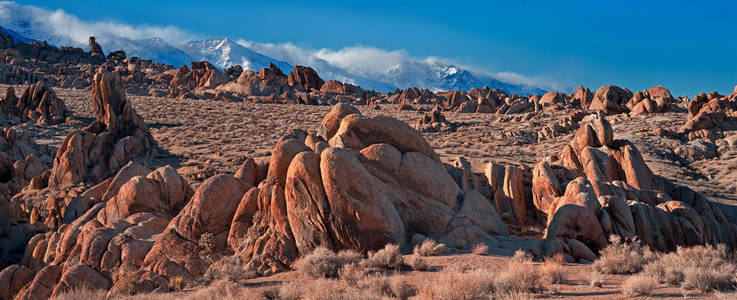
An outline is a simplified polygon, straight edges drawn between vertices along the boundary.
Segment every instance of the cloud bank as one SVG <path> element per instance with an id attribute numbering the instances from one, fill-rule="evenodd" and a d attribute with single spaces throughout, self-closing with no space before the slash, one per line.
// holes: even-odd
<path id="1" fill-rule="evenodd" d="M 109 38 L 125 38 L 133 40 L 147 38 L 158 37 L 170 43 L 180 43 L 196 37 L 194 35 L 175 26 L 161 26 L 139 25 L 133 26 L 126 24 L 112 21 L 104 22 L 89 22 L 83 21 L 59 8 L 53 11 L 33 6 L 18 4 L 14 2 L 2 1 L 0 5 L 0 24 L 5 26 L 27 37 L 35 39 L 44 39 L 52 37 L 59 42 L 64 42 L 76 44 L 86 44 L 89 37 L 94 36 L 102 39 Z"/>

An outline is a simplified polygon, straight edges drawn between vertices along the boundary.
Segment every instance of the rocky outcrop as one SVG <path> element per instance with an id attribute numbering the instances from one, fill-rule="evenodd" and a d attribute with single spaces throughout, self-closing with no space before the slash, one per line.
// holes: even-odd
<path id="1" fill-rule="evenodd" d="M 436 105 L 431 112 L 427 113 L 423 113 L 423 115 L 417 122 L 414 126 L 415 129 L 421 132 L 441 132 L 454 131 L 458 125 L 454 123 L 449 121 L 448 121 L 442 113 L 437 105 Z"/>
<path id="2" fill-rule="evenodd" d="M 590 105 L 586 108 L 591 110 L 600 111 L 608 115 L 613 114 L 626 113 L 630 110 L 625 106 L 634 95 L 629 90 L 612 85 L 605 85 L 596 90 Z"/>
<path id="3" fill-rule="evenodd" d="M 118 74 L 101 71 L 95 75 L 92 96 L 92 101 L 96 117 L 96 121 L 81 130 L 74 131 L 67 136 L 61 146 L 54 160 L 54 166 L 50 175 L 49 186 L 61 186 L 88 181 L 95 183 L 100 180 L 111 176 L 126 163 L 132 160 L 149 161 L 156 155 L 158 150 L 157 145 L 143 119 L 136 113 L 131 104 L 126 98 L 121 80 Z"/>
<path id="4" fill-rule="evenodd" d="M 167 277 L 178 276 L 190 279 L 203 275 L 209 265 L 200 254 L 223 251 L 227 246 L 227 241 L 232 219 L 244 194 L 248 190 L 249 185 L 229 175 L 216 175 L 203 183 L 194 194 L 192 198 L 177 216 L 173 218 L 165 230 L 146 255 L 142 265 L 145 269 Z M 212 237 L 212 244 L 199 243 L 204 233 Z"/>
<path id="5" fill-rule="evenodd" d="M 64 123 L 71 113 L 66 107 L 63 100 L 59 99 L 51 88 L 44 82 L 44 81 L 40 81 L 26 88 L 19 99 L 17 98 L 12 87 L 8 88 L 5 98 L 0 101 L 0 113 L 17 116 L 23 120 L 33 120 L 40 124 L 55 124 Z"/>
<path id="6" fill-rule="evenodd" d="M 288 82 L 290 86 L 301 85 L 304 89 L 308 91 L 313 89 L 316 90 L 320 90 L 325 82 L 321 79 L 315 70 L 309 67 L 303 66 L 295 66 L 293 70 L 289 74 L 288 78 Z"/>
<path id="7" fill-rule="evenodd" d="M 337 131 L 325 130 L 329 147 L 317 146 L 325 144 L 308 142 L 310 136 L 296 132 L 280 140 L 273 151 L 266 179 L 245 194 L 240 205 L 246 213 L 236 215 L 240 225 L 243 220 L 254 222 L 245 237 L 238 239 L 240 253 L 258 273 L 266 274 L 286 269 L 302 254 L 320 246 L 336 249 L 375 250 L 388 243 L 407 244 L 410 236 L 416 233 L 437 238 L 455 247 L 470 247 L 475 240 L 493 239 L 493 235 L 506 234 L 506 229 L 488 198 L 473 189 L 463 190 L 448 173 L 436 154 L 418 132 L 398 120 L 384 117 L 366 117 L 357 112 L 348 114 L 340 112 L 356 110 L 343 106 L 337 106 L 323 119 L 323 124 L 340 123 Z"/>
<path id="8" fill-rule="evenodd" d="M 737 92 L 726 96 L 722 96 L 715 92 L 708 94 L 703 93 L 694 97 L 688 104 L 689 119 L 677 132 L 689 140 L 693 140 L 701 138 L 723 136 L 722 132 L 729 130 L 733 130 L 737 128 Z"/>
<path id="9" fill-rule="evenodd" d="M 636 147 L 627 140 L 614 140 L 611 126 L 603 116 L 593 115 L 586 118 L 570 143 L 557 154 L 540 161 L 533 171 L 532 188 L 533 202 L 542 220 L 548 219 L 546 236 L 567 239 L 574 238 L 596 251 L 606 245 L 604 237 L 612 233 L 627 238 L 636 237 L 644 244 L 656 250 L 673 251 L 677 246 L 724 243 L 731 247 L 737 246 L 737 226 L 725 218 L 719 208 L 701 195 L 686 187 L 679 186 L 653 173 L 644 161 Z"/>
<path id="10" fill-rule="evenodd" d="M 89 37 L 89 51 L 90 55 L 97 58 L 101 60 L 105 60 L 105 56 L 104 54 L 101 46 L 96 42 L 95 37 Z"/>
<path id="11" fill-rule="evenodd" d="M 639 115 L 655 113 L 667 111 L 671 103 L 675 101 L 675 100 L 670 93 L 670 91 L 661 86 L 655 86 L 647 90 L 639 91 L 634 94 L 627 104 L 627 106 L 630 110 L 630 114 L 635 115 Z"/>

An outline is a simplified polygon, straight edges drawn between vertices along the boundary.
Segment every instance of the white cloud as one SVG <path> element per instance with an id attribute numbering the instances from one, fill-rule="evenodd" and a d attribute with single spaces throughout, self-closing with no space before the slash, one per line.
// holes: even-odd
<path id="1" fill-rule="evenodd" d="M 117 38 L 138 39 L 157 37 L 171 43 L 179 43 L 191 39 L 194 35 L 174 26 L 161 26 L 141 25 L 133 26 L 113 21 L 101 22 L 86 22 L 60 9 L 54 11 L 32 6 L 22 5 L 12 2 L 2 1 L 0 5 L 0 24 L 1 24 L 30 38 L 41 39 L 53 37 L 54 41 L 85 45 L 90 36 L 95 36 L 101 39 Z"/>

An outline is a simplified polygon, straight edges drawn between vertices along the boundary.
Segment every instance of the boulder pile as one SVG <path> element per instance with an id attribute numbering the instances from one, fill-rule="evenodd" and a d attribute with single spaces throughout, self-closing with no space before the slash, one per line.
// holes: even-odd
<path id="1" fill-rule="evenodd" d="M 120 77 L 117 73 L 101 71 L 94 76 L 94 85 L 92 91 L 92 100 L 96 118 L 94 122 L 82 130 L 77 130 L 69 134 L 64 140 L 54 160 L 54 166 L 50 173 L 49 186 L 63 186 L 87 181 L 95 183 L 101 179 L 110 177 L 128 161 L 135 160 L 146 162 L 151 160 L 157 153 L 158 147 L 143 119 L 138 115 L 126 98 Z"/>
<path id="2" fill-rule="evenodd" d="M 634 145 L 627 140 L 615 140 L 611 125 L 602 115 L 590 115 L 584 119 L 582 125 L 576 133 L 572 141 L 557 154 L 540 161 L 533 170 L 532 189 L 533 202 L 541 219 L 547 221 L 546 238 L 575 238 L 596 251 L 606 246 L 608 234 L 616 234 L 626 238 L 637 238 L 644 244 L 656 250 L 671 251 L 680 246 L 721 243 L 733 247 L 737 246 L 737 226 L 726 218 L 719 208 L 703 196 L 687 187 L 674 184 L 670 180 L 653 174 Z"/>
<path id="3" fill-rule="evenodd" d="M 63 100 L 59 99 L 51 88 L 43 81 L 39 81 L 25 89 L 20 98 L 17 97 L 13 88 L 9 87 L 4 98 L 0 100 L 0 114 L 19 117 L 22 121 L 27 120 L 33 120 L 40 124 L 57 124 L 64 123 L 71 114 L 65 105 Z"/>

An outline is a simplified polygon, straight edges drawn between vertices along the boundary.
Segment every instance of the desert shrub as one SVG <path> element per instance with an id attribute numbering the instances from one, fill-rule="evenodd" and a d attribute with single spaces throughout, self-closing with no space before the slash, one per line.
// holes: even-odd
<path id="1" fill-rule="evenodd" d="M 253 270 L 247 269 L 241 257 L 237 255 L 230 256 L 226 256 L 210 265 L 203 277 L 206 281 L 210 282 L 222 279 L 236 282 L 241 279 L 248 279 L 257 277 L 257 273 Z"/>
<path id="2" fill-rule="evenodd" d="M 631 276 L 625 279 L 621 286 L 622 293 L 629 296 L 647 296 L 651 295 L 653 290 L 657 287 L 658 281 L 651 277 L 639 274 L 637 275 Z"/>
<path id="3" fill-rule="evenodd" d="M 344 265 L 358 262 L 361 256 L 360 254 L 354 251 L 342 251 L 336 254 L 335 252 L 323 247 L 317 248 L 311 253 L 303 257 L 296 265 L 296 269 L 302 274 L 317 278 L 334 278 L 338 276 L 338 272 Z"/>
<path id="4" fill-rule="evenodd" d="M 510 295 L 536 292 L 540 290 L 541 276 L 537 269 L 533 266 L 531 260 L 526 260 L 528 261 L 511 262 L 498 274 L 494 281 L 495 293 L 502 295 Z"/>
<path id="5" fill-rule="evenodd" d="M 361 263 L 364 267 L 378 269 L 396 270 L 400 268 L 403 262 L 403 259 L 399 249 L 398 245 L 391 244 L 387 244 L 384 248 L 375 252 L 371 252 L 366 259 L 362 260 Z"/>
<path id="6" fill-rule="evenodd" d="M 216 242 L 214 234 L 207 232 L 201 234 L 200 237 L 198 244 L 200 248 L 202 248 L 206 253 L 210 253 L 214 251 Z"/>
<path id="7" fill-rule="evenodd" d="M 339 278 L 348 282 L 354 284 L 364 278 L 367 274 L 366 270 L 363 267 L 356 263 L 348 263 L 341 267 L 339 271 Z"/>
<path id="8" fill-rule="evenodd" d="M 413 270 L 420 271 L 425 271 L 429 270 L 429 266 L 423 257 L 417 254 L 414 254 L 409 257 L 408 262 L 408 263 Z"/>
<path id="9" fill-rule="evenodd" d="M 680 286 L 687 290 L 698 290 L 703 292 L 707 292 L 715 290 L 724 290 L 733 288 L 735 283 L 733 276 L 735 270 L 735 266 L 731 261 L 728 251 L 724 245 L 718 245 L 717 247 L 701 246 L 697 246 L 689 248 L 680 247 L 674 252 L 662 255 L 658 259 L 647 265 L 644 269 L 643 274 L 657 279 L 660 283 L 664 283 L 672 286 Z"/>
<path id="10" fill-rule="evenodd" d="M 362 299 L 375 300 L 389 298 L 406 299 L 413 294 L 413 290 L 402 281 L 396 278 L 388 278 L 381 276 L 368 276 L 354 283 L 339 279 L 323 278 L 317 279 L 307 284 L 303 282 L 293 282 L 282 285 L 277 291 L 278 299 L 285 300 L 312 299 Z"/>
<path id="11" fill-rule="evenodd" d="M 431 278 L 424 284 L 419 287 L 418 293 L 425 298 L 440 300 L 473 299 L 489 298 L 493 294 L 494 288 L 494 271 L 480 269 L 470 270 L 462 270 L 458 268 L 448 268 L 441 271 Z"/>
<path id="12" fill-rule="evenodd" d="M 54 300 L 89 300 L 106 299 L 107 290 L 95 290 L 84 288 L 79 288 L 81 289 L 76 289 L 66 292 L 60 294 L 50 299 Z"/>
<path id="13" fill-rule="evenodd" d="M 596 271 L 607 274 L 633 274 L 642 271 L 645 265 L 654 259 L 653 253 L 648 249 L 643 248 L 638 241 L 624 242 L 619 236 L 614 235 L 610 236 L 611 244 L 600 252 L 600 257 L 593 263 L 593 267 Z"/>
<path id="14" fill-rule="evenodd" d="M 178 291 L 182 290 L 186 287 L 186 283 L 183 277 L 179 276 L 174 276 L 170 278 L 169 279 L 168 286 L 169 290 L 174 291 Z"/>
<path id="15" fill-rule="evenodd" d="M 413 253 L 422 256 L 428 256 L 439 255 L 447 253 L 449 250 L 445 244 L 436 242 L 435 240 L 428 238 L 419 244 L 414 247 Z"/>
<path id="16" fill-rule="evenodd" d="M 602 273 L 597 271 L 593 271 L 589 277 L 588 279 L 588 283 L 590 287 L 594 287 L 601 288 L 603 287 L 604 280 L 603 275 Z"/>
<path id="17" fill-rule="evenodd" d="M 484 243 L 480 243 L 475 245 L 472 247 L 472 253 L 476 255 L 480 255 L 482 256 L 487 255 L 488 247 L 489 246 Z"/>
<path id="18" fill-rule="evenodd" d="M 372 295 L 388 297 L 399 299 L 406 299 L 415 294 L 414 289 L 407 284 L 402 278 L 396 277 L 374 276 L 367 276 L 356 284 L 357 288 L 367 292 Z"/>
<path id="19" fill-rule="evenodd" d="M 710 268 L 701 268 L 690 266 L 684 270 L 683 282 L 681 283 L 681 287 L 685 290 L 697 290 L 701 292 L 710 292 L 715 290 L 724 291 L 736 288 L 735 287 L 734 268 L 733 266 L 725 266 Z"/>
<path id="20" fill-rule="evenodd" d="M 531 261 L 532 259 L 532 255 L 528 252 L 524 250 L 516 250 L 510 262 L 511 263 L 526 263 Z"/>
<path id="21" fill-rule="evenodd" d="M 549 282 L 553 284 L 558 284 L 565 283 L 566 279 L 565 278 L 565 274 L 563 265 L 559 262 L 552 258 L 546 260 L 540 268 L 541 275 Z"/>

